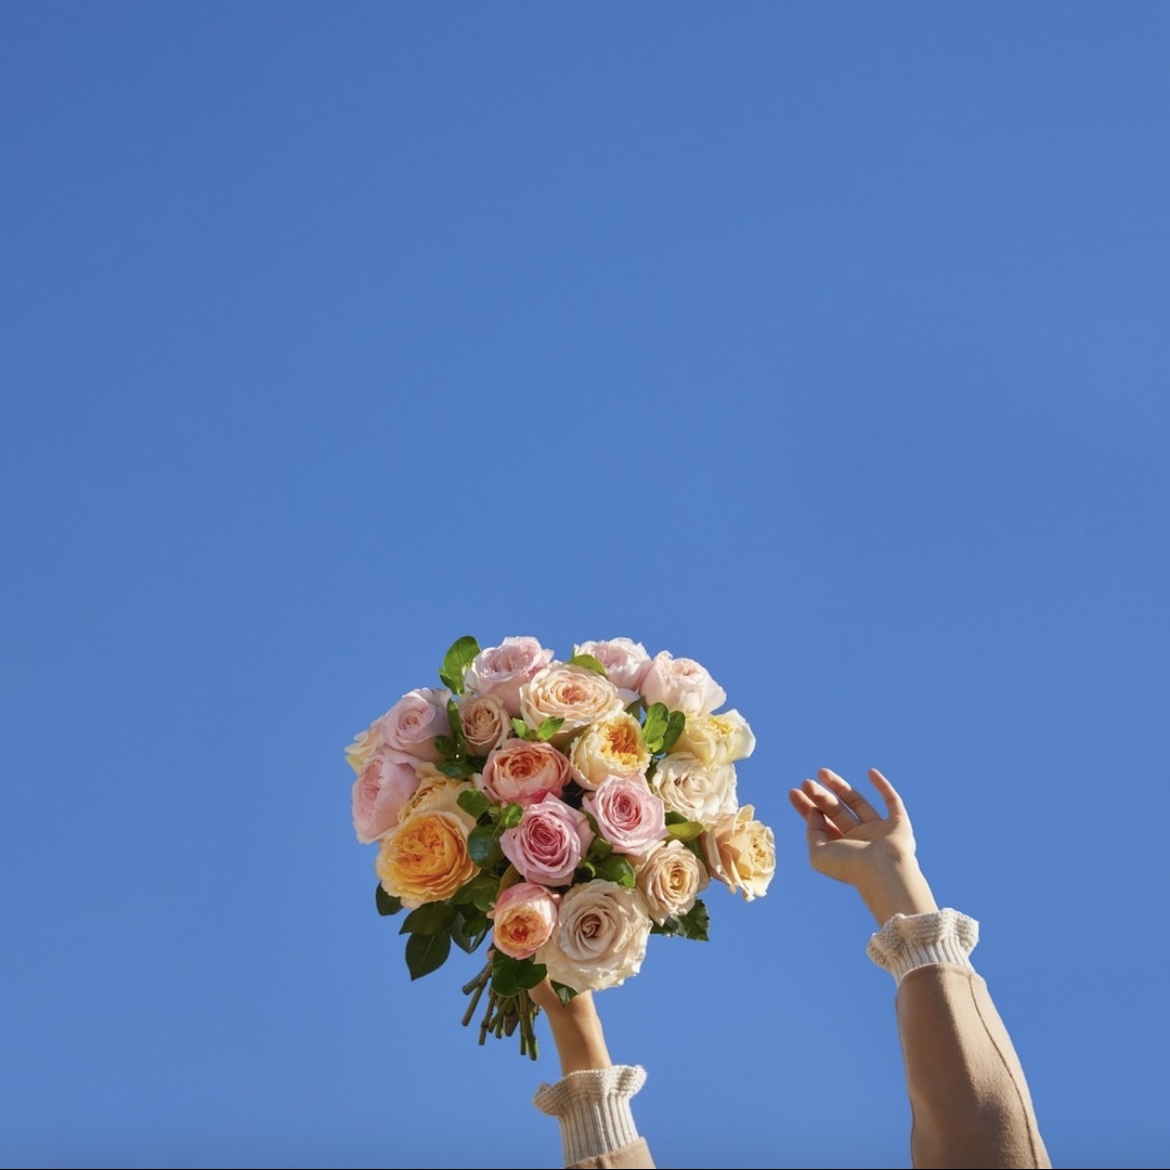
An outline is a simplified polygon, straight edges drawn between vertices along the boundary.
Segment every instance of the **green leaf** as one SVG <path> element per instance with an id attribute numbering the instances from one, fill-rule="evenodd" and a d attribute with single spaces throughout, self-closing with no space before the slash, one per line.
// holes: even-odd
<path id="1" fill-rule="evenodd" d="M 524 814 L 524 807 L 515 803 L 510 803 L 504 809 L 499 819 L 498 823 L 501 830 L 512 829 L 517 827 L 520 823 Z"/>
<path id="2" fill-rule="evenodd" d="M 489 928 L 489 922 L 485 915 L 477 910 L 468 910 L 457 915 L 450 924 L 449 931 L 452 941 L 468 954 L 474 952 L 483 941 Z"/>
<path id="3" fill-rule="evenodd" d="M 456 910 L 442 901 L 423 905 L 410 912 L 402 924 L 400 934 L 415 934 L 430 935 L 445 932 L 456 915 Z"/>
<path id="4" fill-rule="evenodd" d="M 672 917 L 667 917 L 662 924 L 652 923 L 650 930 L 650 934 L 672 937 L 677 935 L 681 932 L 677 920 Z"/>
<path id="5" fill-rule="evenodd" d="M 518 994 L 522 990 L 529 990 L 543 981 L 547 974 L 547 967 L 542 964 L 538 964 L 532 959 L 517 960 L 497 951 L 493 960 L 492 977 L 492 987 L 500 996 L 510 996 Z"/>
<path id="6" fill-rule="evenodd" d="M 647 747 L 653 754 L 661 750 L 663 738 L 669 725 L 669 712 L 664 703 L 654 703 L 648 708 L 645 722 L 642 729 L 643 738 Z"/>
<path id="7" fill-rule="evenodd" d="M 511 720 L 511 724 L 516 738 L 527 738 L 531 732 L 525 721 L 514 716 Z"/>
<path id="8" fill-rule="evenodd" d="M 586 859 L 582 861 L 575 871 L 575 880 L 580 881 L 589 881 L 597 876 L 597 871 L 593 863 Z"/>
<path id="9" fill-rule="evenodd" d="M 685 713 L 678 711 L 672 711 L 669 716 L 666 730 L 661 743 L 661 751 L 669 752 L 679 739 L 685 727 L 686 719 Z"/>
<path id="10" fill-rule="evenodd" d="M 568 664 L 581 667 L 597 673 L 607 678 L 607 673 L 602 663 L 594 656 L 587 654 L 574 654 L 570 659 Z"/>
<path id="11" fill-rule="evenodd" d="M 562 1005 L 567 1006 L 572 999 L 579 993 L 576 990 L 564 984 L 555 981 L 551 981 L 551 985 Z"/>
<path id="12" fill-rule="evenodd" d="M 461 809 L 477 819 L 489 808 L 492 803 L 484 793 L 474 788 L 468 788 L 458 794 L 457 803 Z"/>
<path id="13" fill-rule="evenodd" d="M 391 916 L 397 914 L 404 908 L 400 899 L 387 893 L 380 883 L 376 888 L 376 902 L 377 912 L 382 916 Z"/>
<path id="14" fill-rule="evenodd" d="M 443 735 L 435 736 L 434 744 L 437 751 L 446 759 L 454 759 L 458 754 L 458 747 L 453 737 Z"/>
<path id="15" fill-rule="evenodd" d="M 461 907 L 474 907 L 483 913 L 492 908 L 499 891 L 500 878 L 491 873 L 481 872 L 454 895 L 452 900 Z M 462 913 L 467 916 L 470 909 L 462 909 Z"/>
<path id="16" fill-rule="evenodd" d="M 698 822 L 688 821 L 684 819 L 680 822 L 675 822 L 667 825 L 668 836 L 684 842 L 698 838 L 705 830 L 703 825 Z"/>
<path id="17" fill-rule="evenodd" d="M 604 859 L 612 854 L 613 850 L 612 844 L 604 838 L 600 836 L 595 836 L 586 855 L 588 860 L 596 862 Z"/>
<path id="18" fill-rule="evenodd" d="M 473 774 L 473 770 L 469 764 L 462 760 L 442 760 L 435 765 L 436 769 L 445 776 L 455 779 L 466 779 Z"/>
<path id="19" fill-rule="evenodd" d="M 405 949 L 406 962 L 412 980 L 420 978 L 436 970 L 444 964 L 450 952 L 451 940 L 449 933 L 427 935 L 413 933 L 407 941 Z"/>
<path id="20" fill-rule="evenodd" d="M 633 888 L 636 883 L 636 871 L 633 865 L 625 856 L 614 854 L 597 862 L 596 867 L 597 876 L 605 880 L 615 882 L 625 888 Z"/>
<path id="21" fill-rule="evenodd" d="M 637 719 L 644 708 L 644 702 L 640 697 L 625 708 L 627 714 Z"/>
<path id="22" fill-rule="evenodd" d="M 446 653 L 440 672 L 440 677 L 454 694 L 462 694 L 464 689 L 464 672 L 480 652 L 479 644 L 475 638 L 469 635 L 457 639 Z"/>
<path id="23" fill-rule="evenodd" d="M 497 829 L 491 825 L 484 825 L 473 829 L 469 835 L 467 843 L 468 852 L 473 862 L 482 869 L 494 864 L 502 855 L 498 844 Z"/>
<path id="24" fill-rule="evenodd" d="M 699 941 L 708 941 L 709 914 L 705 905 L 701 899 L 697 899 L 692 909 L 685 914 L 678 917 L 680 931 L 686 938 Z"/>
<path id="25" fill-rule="evenodd" d="M 447 705 L 448 719 L 452 738 L 455 743 L 458 756 L 466 755 L 467 747 L 462 725 L 462 721 L 458 705 L 454 699 L 449 699 Z"/>
<path id="26" fill-rule="evenodd" d="M 536 730 L 536 739 L 539 741 L 547 741 L 558 732 L 564 722 L 564 718 L 560 717 L 550 717 L 543 720 Z"/>

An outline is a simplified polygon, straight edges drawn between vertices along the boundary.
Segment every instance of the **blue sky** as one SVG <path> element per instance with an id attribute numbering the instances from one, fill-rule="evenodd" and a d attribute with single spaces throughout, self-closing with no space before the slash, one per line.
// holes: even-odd
<path id="1" fill-rule="evenodd" d="M 373 913 L 373 850 L 353 840 L 344 743 L 409 688 L 428 684 L 453 638 L 533 634 L 564 655 L 576 641 L 624 635 L 705 663 L 759 737 L 739 791 L 777 831 L 778 871 L 768 897 L 749 906 L 713 892 L 710 945 L 655 938 L 641 976 L 599 998 L 615 1057 L 648 1067 L 636 1114 L 661 1166 L 906 1165 L 909 1129 L 889 980 L 863 956 L 870 926 L 859 898 L 810 872 L 785 790 L 826 763 L 857 782 L 876 764 L 903 790 L 937 897 L 982 921 L 977 961 L 1018 1044 L 1053 1161 L 1072 1166 L 1164 1166 L 1166 816 L 1168 386 L 1170 17 L 1164 5 L 263 4 L 12 4 L 0 40 L 0 411 L 4 928 L 0 1101 L 6 1166 L 543 1166 L 560 1164 L 557 1132 L 528 1099 L 557 1070 L 549 1043 L 537 1066 L 458 1027 L 469 957 L 411 986 L 395 925 Z"/>

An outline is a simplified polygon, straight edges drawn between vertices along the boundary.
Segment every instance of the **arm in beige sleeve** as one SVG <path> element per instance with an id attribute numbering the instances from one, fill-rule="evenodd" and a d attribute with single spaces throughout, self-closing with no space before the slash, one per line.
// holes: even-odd
<path id="1" fill-rule="evenodd" d="M 933 913 L 894 916 L 871 941 L 868 954 L 898 980 L 897 1014 L 912 1113 L 911 1151 L 914 1168 L 1047 1168 L 1051 1165 L 1039 1130 L 1023 1070 L 1007 1031 L 993 1003 L 984 980 L 974 971 L 967 956 L 978 938 L 978 924 L 953 910 L 946 909 Z"/>

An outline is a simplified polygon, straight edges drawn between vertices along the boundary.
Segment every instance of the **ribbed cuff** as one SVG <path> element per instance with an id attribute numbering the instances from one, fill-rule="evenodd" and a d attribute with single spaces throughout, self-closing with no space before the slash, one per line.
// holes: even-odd
<path id="1" fill-rule="evenodd" d="M 538 1110 L 557 1117 L 560 1124 L 565 1163 L 568 1165 L 618 1149 L 637 1140 L 638 1135 L 629 1102 L 646 1081 L 646 1071 L 640 1066 L 616 1065 L 606 1069 L 577 1071 L 569 1074 L 554 1085 L 542 1084 L 533 1099 Z"/>
<path id="2" fill-rule="evenodd" d="M 911 915 L 896 914 L 869 940 L 866 953 L 874 962 L 892 975 L 898 984 L 911 971 L 920 967 L 943 963 L 972 967 L 968 956 L 978 942 L 979 922 L 950 908 L 945 908 L 938 911 Z"/>

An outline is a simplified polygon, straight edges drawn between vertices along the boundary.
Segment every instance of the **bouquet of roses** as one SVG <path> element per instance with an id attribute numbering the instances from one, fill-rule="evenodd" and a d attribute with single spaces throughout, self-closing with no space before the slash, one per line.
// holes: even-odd
<path id="1" fill-rule="evenodd" d="M 750 900 L 765 893 L 775 866 L 773 831 L 754 819 L 754 807 L 737 803 L 735 762 L 753 753 L 755 737 L 737 710 L 715 713 L 727 696 L 700 664 L 664 651 L 652 659 L 642 645 L 625 638 L 583 643 L 565 663 L 531 637 L 512 637 L 485 651 L 469 635 L 453 643 L 439 671 L 442 688 L 411 690 L 346 749 L 354 771 L 353 818 L 359 842 L 378 843 L 376 903 L 383 916 L 410 910 L 402 924 L 408 969 L 415 979 L 442 966 L 453 943 L 471 953 L 491 934 L 488 964 L 463 989 L 472 999 L 462 1022 L 466 1025 L 489 990 L 479 1036 L 512 1034 L 519 1026 L 521 1051 L 535 1059 L 534 1006 L 527 992 L 548 976 L 561 999 L 619 984 L 640 970 L 650 933 L 707 940 L 708 914 L 698 895 L 713 877 Z"/>

